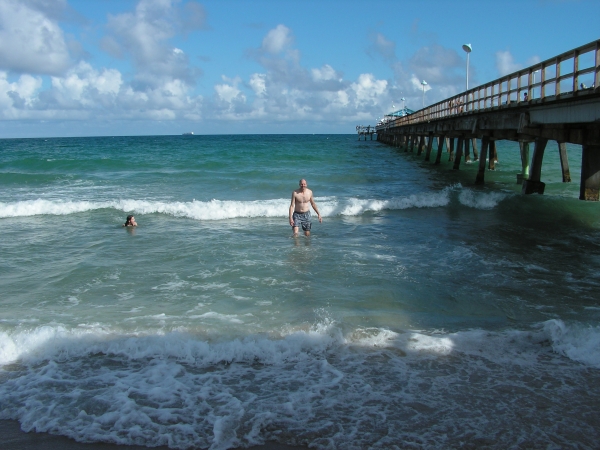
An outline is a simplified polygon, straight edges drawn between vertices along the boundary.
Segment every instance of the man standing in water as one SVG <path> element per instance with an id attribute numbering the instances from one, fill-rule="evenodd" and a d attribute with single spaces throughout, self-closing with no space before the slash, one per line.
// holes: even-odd
<path id="1" fill-rule="evenodd" d="M 298 229 L 301 225 L 305 235 L 309 237 L 311 228 L 311 220 L 310 205 L 314 209 L 318 216 L 319 222 L 322 223 L 322 219 L 313 197 L 313 192 L 307 188 L 307 183 L 305 179 L 301 179 L 299 183 L 300 188 L 293 191 L 289 211 L 289 220 L 290 224 L 293 228 L 294 237 L 298 235 Z"/>

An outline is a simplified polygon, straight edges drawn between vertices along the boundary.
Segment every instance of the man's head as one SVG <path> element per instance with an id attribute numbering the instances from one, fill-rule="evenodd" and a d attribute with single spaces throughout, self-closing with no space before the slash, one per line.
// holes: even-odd
<path id="1" fill-rule="evenodd" d="M 300 179 L 299 181 L 299 185 L 301 189 L 305 189 L 307 187 L 307 183 L 305 179 Z"/>

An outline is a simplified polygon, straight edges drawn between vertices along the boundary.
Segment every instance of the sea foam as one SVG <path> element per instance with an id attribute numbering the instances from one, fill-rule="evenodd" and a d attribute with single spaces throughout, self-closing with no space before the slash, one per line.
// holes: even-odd
<path id="1" fill-rule="evenodd" d="M 247 201 L 220 200 L 180 202 L 176 201 L 171 202 L 129 199 L 110 201 L 56 201 L 40 199 L 0 204 L 0 218 L 42 215 L 65 215 L 110 208 L 125 212 L 133 212 L 137 214 L 162 214 L 199 220 L 220 220 L 237 218 L 286 217 L 289 207 L 289 199 L 278 199 Z M 356 216 L 369 212 L 376 212 L 384 210 L 399 210 L 413 208 L 432 208 L 446 206 L 449 202 L 450 190 L 446 189 L 439 192 L 424 193 L 386 199 L 371 199 L 324 197 L 315 199 L 322 215 L 328 217 L 341 215 L 348 216 Z"/>
<path id="2" fill-rule="evenodd" d="M 544 401 L 544 415 L 540 420 L 567 420 L 569 426 L 576 426 L 562 413 L 574 384 L 586 388 L 585 374 L 560 358 L 581 356 L 573 349 L 589 350 L 588 341 L 597 346 L 598 330 L 593 328 L 584 336 L 576 325 L 551 320 L 531 330 L 432 332 L 392 330 L 373 327 L 344 331 L 334 320 L 324 319 L 305 329 L 283 329 L 271 335 L 249 335 L 236 338 L 208 340 L 197 333 L 122 333 L 99 326 L 70 329 L 47 326 L 0 335 L 0 361 L 4 364 L 18 362 L 2 373 L 6 380 L 0 385 L 0 419 L 18 419 L 23 430 L 49 431 L 83 441 L 109 442 L 118 444 L 222 449 L 263 444 L 267 439 L 319 448 L 393 448 L 393 442 L 427 442 L 431 448 L 455 448 L 475 432 L 485 433 L 499 416 L 488 405 L 504 402 L 520 404 Z M 498 449 L 518 440 L 524 417 L 510 408 L 502 411 L 501 421 L 509 431 L 498 437 Z M 460 422 L 443 427 L 448 411 L 458 414 L 470 425 L 463 427 Z M 579 437 L 594 431 L 584 422 L 578 421 Z M 537 379 L 555 379 L 557 383 L 531 388 Z M 581 412 L 585 417 L 595 406 L 581 405 Z M 527 419 L 534 426 L 541 426 L 536 415 Z M 592 357 L 586 364 L 596 365 L 597 361 Z M 544 345 L 550 337 L 554 346 Z M 552 357 L 553 365 L 542 362 Z"/>

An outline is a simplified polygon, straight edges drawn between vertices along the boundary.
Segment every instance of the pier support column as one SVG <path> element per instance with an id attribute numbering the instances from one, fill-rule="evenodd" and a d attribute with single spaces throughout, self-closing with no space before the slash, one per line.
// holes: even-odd
<path id="1" fill-rule="evenodd" d="M 519 141 L 520 151 L 522 166 L 522 173 L 517 175 L 517 184 L 522 184 L 523 180 L 529 178 L 530 163 L 529 160 L 529 142 L 525 142 Z"/>
<path id="2" fill-rule="evenodd" d="M 419 155 L 424 151 L 426 143 L 425 139 L 426 139 L 424 135 L 421 135 L 419 142 L 418 147 L 417 155 Z"/>
<path id="3" fill-rule="evenodd" d="M 454 156 L 455 142 L 455 138 L 449 138 L 449 145 L 448 147 L 449 157 L 448 161 L 454 161 Z"/>
<path id="4" fill-rule="evenodd" d="M 475 137 L 471 139 L 472 145 L 474 162 L 479 160 L 479 155 L 477 145 L 477 137 L 476 139 Z"/>
<path id="5" fill-rule="evenodd" d="M 496 141 L 491 139 L 490 143 L 489 152 L 489 157 L 488 170 L 495 170 L 495 164 L 497 161 L 497 152 Z"/>
<path id="6" fill-rule="evenodd" d="M 562 178 L 563 182 L 571 182 L 571 179 L 569 167 L 567 155 L 566 144 L 565 142 L 558 142 L 559 148 L 559 153 L 562 172 Z"/>
<path id="7" fill-rule="evenodd" d="M 430 161 L 430 157 L 432 149 L 433 142 L 434 140 L 433 133 L 431 132 L 430 131 L 427 146 L 426 154 L 425 157 L 425 161 Z"/>
<path id="8" fill-rule="evenodd" d="M 543 138 L 537 138 L 535 142 L 534 152 L 532 162 L 531 173 L 528 179 L 523 179 L 522 194 L 534 194 L 532 193 L 544 194 L 545 183 L 541 182 L 541 171 L 544 152 L 548 140 Z"/>
<path id="9" fill-rule="evenodd" d="M 471 140 L 467 138 L 465 138 L 464 141 L 464 149 L 465 163 L 471 163 L 470 150 L 470 144 Z"/>
<path id="10" fill-rule="evenodd" d="M 406 138 L 406 144 L 403 151 L 408 152 L 410 146 L 412 142 L 411 140 L 411 136 L 409 135 L 407 135 Z"/>
<path id="11" fill-rule="evenodd" d="M 445 140 L 447 144 L 448 141 L 446 137 L 443 135 L 438 139 L 438 146 L 436 159 L 434 163 L 435 165 L 439 165 L 441 162 L 441 158 L 444 144 Z"/>
<path id="12" fill-rule="evenodd" d="M 599 201 L 600 185 L 600 146 L 588 145 L 582 145 L 582 152 L 581 180 L 580 189 L 580 200 L 595 201 Z"/>
<path id="13" fill-rule="evenodd" d="M 414 152 L 415 144 L 418 137 L 416 134 L 413 134 L 412 139 L 410 151 L 413 152 Z"/>
<path id="14" fill-rule="evenodd" d="M 479 165 L 478 172 L 476 177 L 475 184 L 484 184 L 485 167 L 486 163 L 486 157 L 488 150 L 490 140 L 488 136 L 484 136 L 482 139 L 481 157 L 479 160 Z"/>
<path id="15" fill-rule="evenodd" d="M 453 167 L 454 170 L 458 170 L 460 165 L 460 163 L 463 153 L 463 147 L 465 142 L 465 138 L 461 136 L 458 139 L 456 154 Z"/>

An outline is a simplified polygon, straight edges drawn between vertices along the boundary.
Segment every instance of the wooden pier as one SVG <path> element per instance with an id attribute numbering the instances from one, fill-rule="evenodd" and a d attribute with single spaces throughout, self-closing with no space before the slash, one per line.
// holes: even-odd
<path id="1" fill-rule="evenodd" d="M 371 136 L 370 137 L 372 141 L 373 136 L 376 132 L 376 128 L 370 125 L 367 126 L 357 125 L 356 128 L 358 135 L 358 140 L 360 140 L 363 135 L 366 142 L 367 136 Z"/>
<path id="2" fill-rule="evenodd" d="M 406 116 L 395 119 L 376 127 L 378 141 L 413 151 L 416 146 L 418 154 L 425 153 L 425 160 L 430 161 L 434 140 L 438 141 L 434 164 L 439 164 L 445 144 L 454 169 L 459 170 L 461 160 L 471 161 L 470 149 L 472 145 L 474 161 L 480 160 L 475 184 L 483 184 L 487 158 L 490 153 L 488 169 L 493 169 L 496 158 L 496 140 L 509 140 L 519 142 L 523 172 L 516 179 L 523 184 L 522 194 L 543 193 L 545 185 L 541 179 L 543 155 L 548 141 L 557 141 L 564 183 L 571 181 L 566 149 L 566 143 L 580 144 L 582 149 L 580 199 L 598 201 L 600 192 L 600 39 L 521 70 L 494 80 Z M 476 139 L 481 139 L 481 150 L 477 154 Z M 530 146 L 533 142 L 533 154 L 530 160 Z"/>

